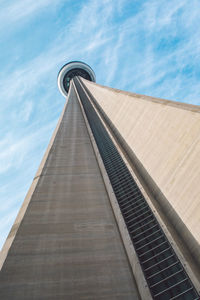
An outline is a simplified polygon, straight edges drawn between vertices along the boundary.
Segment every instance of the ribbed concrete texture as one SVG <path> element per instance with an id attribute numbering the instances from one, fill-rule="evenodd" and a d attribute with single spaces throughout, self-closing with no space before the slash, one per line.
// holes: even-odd
<path id="1" fill-rule="evenodd" d="M 2 269 L 0 277 L 0 299 L 21 299 L 53 299 L 57 300 L 61 299 L 74 300 L 79 299 L 90 300 L 105 299 L 109 300 L 126 299 L 138 299 L 135 283 L 118 230 L 104 185 L 80 108 L 79 104 L 72 89 L 64 116 L 52 147 L 47 158 L 44 168 L 25 214 Z"/>
<path id="2" fill-rule="evenodd" d="M 144 180 L 163 209 L 165 214 L 181 236 L 200 265 L 200 173 L 200 107 L 192 105 L 169 101 L 116 90 L 98 85 L 82 79 L 84 83 L 94 97 L 102 112 L 107 119 L 107 123 L 113 128 L 118 138 L 126 149 L 134 165 Z"/>

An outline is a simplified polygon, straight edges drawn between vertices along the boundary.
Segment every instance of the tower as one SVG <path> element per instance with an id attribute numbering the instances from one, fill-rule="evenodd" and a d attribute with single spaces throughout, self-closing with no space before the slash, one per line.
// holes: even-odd
<path id="1" fill-rule="evenodd" d="M 58 85 L 61 92 L 67 99 L 65 106 L 44 157 L 1 253 L 0 298 L 5 299 L 162 299 L 198 299 L 200 255 L 198 222 L 199 218 L 198 197 L 199 185 L 196 184 L 199 173 L 198 162 L 200 118 L 200 109 L 196 106 L 173 102 L 116 90 L 96 84 L 94 71 L 87 65 L 81 62 L 70 62 L 61 69 L 58 76 Z"/>

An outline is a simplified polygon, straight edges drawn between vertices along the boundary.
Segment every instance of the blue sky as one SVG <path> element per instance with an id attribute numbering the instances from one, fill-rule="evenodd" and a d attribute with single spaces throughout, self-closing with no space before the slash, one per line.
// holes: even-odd
<path id="1" fill-rule="evenodd" d="M 1 0 L 0 7 L 0 60 L 1 64 L 0 75 L 0 231 L 0 248 L 5 240 L 35 174 L 59 117 L 65 101 L 57 89 L 57 74 L 62 65 L 71 60 L 81 60 L 89 64 L 95 71 L 98 83 L 138 93 L 200 105 L 200 0 L 177 0 L 173 1 L 163 0 L 91 0 Z"/>

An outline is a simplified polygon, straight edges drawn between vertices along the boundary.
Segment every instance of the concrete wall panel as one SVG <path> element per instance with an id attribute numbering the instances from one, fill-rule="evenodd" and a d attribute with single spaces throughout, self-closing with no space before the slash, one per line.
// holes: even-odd
<path id="1" fill-rule="evenodd" d="M 166 198 L 170 205 L 172 207 L 198 244 L 200 244 L 200 178 L 200 108 L 196 106 L 159 99 L 120 91 L 98 85 L 84 80 L 84 83 L 101 107 L 103 111 L 117 131 L 122 137 L 142 165 Z"/>

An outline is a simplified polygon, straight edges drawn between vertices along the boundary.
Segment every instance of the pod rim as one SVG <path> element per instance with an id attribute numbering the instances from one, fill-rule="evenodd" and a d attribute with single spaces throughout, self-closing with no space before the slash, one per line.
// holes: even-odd
<path id="1" fill-rule="evenodd" d="M 66 97 L 68 93 L 67 92 L 64 86 L 64 78 L 66 74 L 70 71 L 74 69 L 81 69 L 87 72 L 89 76 L 90 77 L 92 82 L 96 82 L 96 77 L 94 72 L 90 66 L 85 63 L 84 63 L 80 61 L 71 61 L 63 66 L 60 70 L 58 74 L 57 83 L 58 81 L 58 87 L 62 95 Z"/>

